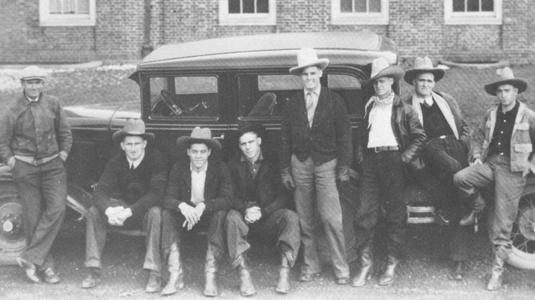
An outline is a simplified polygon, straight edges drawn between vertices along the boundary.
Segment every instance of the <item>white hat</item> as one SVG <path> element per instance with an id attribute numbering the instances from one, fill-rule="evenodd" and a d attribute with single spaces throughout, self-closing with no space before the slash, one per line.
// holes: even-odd
<path id="1" fill-rule="evenodd" d="M 496 95 L 496 91 L 499 86 L 507 84 L 510 84 L 517 88 L 519 94 L 523 92 L 527 89 L 527 82 L 523 79 L 519 78 L 515 78 L 513 71 L 508 67 L 504 67 L 506 68 L 496 70 L 496 74 L 499 76 L 499 80 L 491 83 L 484 86 L 486 92 L 492 95 Z"/>
<path id="2" fill-rule="evenodd" d="M 433 73 L 435 82 L 438 82 L 443 77 L 445 72 L 443 69 L 434 67 L 431 60 L 428 56 L 422 57 L 416 57 L 413 68 L 406 71 L 404 78 L 406 82 L 412 85 L 414 80 L 416 76 L 422 73 Z"/>
<path id="3" fill-rule="evenodd" d="M 21 76 L 20 80 L 26 80 L 39 79 L 45 81 L 48 76 L 48 71 L 44 69 L 34 65 L 24 68 L 21 72 Z"/>
<path id="4" fill-rule="evenodd" d="M 298 65 L 289 69 L 290 74 L 298 74 L 305 68 L 312 66 L 316 66 L 322 70 L 326 68 L 329 63 L 329 59 L 325 58 L 319 59 L 316 51 L 312 48 L 301 48 L 297 53 L 297 57 Z"/>
<path id="5" fill-rule="evenodd" d="M 404 72 L 399 66 L 394 65 L 390 65 L 387 60 L 383 57 L 379 57 L 372 61 L 371 73 L 370 78 L 372 81 L 385 76 L 390 76 L 394 77 L 396 81 L 399 81 L 402 76 L 403 76 Z"/>

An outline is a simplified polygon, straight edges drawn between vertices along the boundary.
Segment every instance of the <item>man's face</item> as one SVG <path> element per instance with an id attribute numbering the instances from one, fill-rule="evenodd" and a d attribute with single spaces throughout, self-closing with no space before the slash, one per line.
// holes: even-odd
<path id="1" fill-rule="evenodd" d="M 499 86 L 496 90 L 496 93 L 497 97 L 502 105 L 503 106 L 507 107 L 508 106 L 513 105 L 516 100 L 518 92 L 518 89 L 512 85 L 508 84 L 507 84 Z"/>
<path id="2" fill-rule="evenodd" d="M 376 79 L 373 84 L 374 89 L 377 96 L 384 96 L 389 95 L 392 91 L 392 86 L 395 80 L 391 77 L 381 77 L 377 79 Z"/>
<path id="3" fill-rule="evenodd" d="M 259 155 L 261 148 L 261 138 L 257 136 L 257 134 L 253 132 L 248 132 L 244 134 L 239 138 L 239 147 L 244 155 L 247 159 L 252 160 L 256 159 Z"/>
<path id="4" fill-rule="evenodd" d="M 144 154 L 147 143 L 147 141 L 143 138 L 139 136 L 126 136 L 120 144 L 121 148 L 125 152 L 126 156 L 129 160 L 134 161 L 138 160 Z"/>
<path id="5" fill-rule="evenodd" d="M 322 70 L 316 66 L 312 66 L 305 68 L 301 73 L 301 78 L 303 82 L 304 88 L 308 90 L 312 90 L 315 89 L 320 86 L 320 79 L 322 76 Z"/>
<path id="6" fill-rule="evenodd" d="M 40 79 L 33 79 L 29 80 L 22 80 L 21 82 L 24 92 L 27 96 L 31 98 L 35 98 L 39 96 L 39 95 L 44 89 L 44 85 L 45 87 L 44 81 Z"/>
<path id="7" fill-rule="evenodd" d="M 202 143 L 194 143 L 196 144 L 191 144 L 191 145 L 187 150 L 187 154 L 192 164 L 195 168 L 202 168 L 206 163 L 211 153 L 210 149 L 206 144 Z"/>
<path id="8" fill-rule="evenodd" d="M 435 84 L 434 74 L 430 73 L 422 73 L 418 75 L 417 75 L 413 82 L 415 89 L 416 94 L 421 97 L 425 97 L 431 95 L 434 88 Z"/>

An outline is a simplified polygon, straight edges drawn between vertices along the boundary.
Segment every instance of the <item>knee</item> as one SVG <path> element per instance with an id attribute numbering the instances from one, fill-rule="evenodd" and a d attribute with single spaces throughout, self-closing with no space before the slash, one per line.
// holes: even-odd
<path id="1" fill-rule="evenodd" d="M 463 186 L 465 183 L 466 178 L 465 174 L 465 170 L 464 169 L 455 173 L 453 177 L 453 181 L 454 185 L 459 186 Z"/>
<path id="2" fill-rule="evenodd" d="M 225 221 L 225 227 L 234 226 L 238 225 L 242 220 L 242 216 L 241 213 L 235 210 L 231 210 L 226 214 Z"/>
<path id="3" fill-rule="evenodd" d="M 285 224 L 286 224 L 286 226 L 294 227 L 298 227 L 299 225 L 299 219 L 297 213 L 289 209 L 283 209 L 281 210 L 282 218 L 282 223 Z"/>
<path id="4" fill-rule="evenodd" d="M 162 212 L 161 208 L 157 206 L 154 206 L 150 208 L 147 213 L 148 217 L 149 220 L 153 223 L 155 223 L 160 224 L 162 221 Z"/>
<path id="5" fill-rule="evenodd" d="M 95 220 L 99 218 L 100 216 L 100 212 L 96 206 L 91 206 L 88 210 L 88 215 L 87 217 L 93 220 Z"/>

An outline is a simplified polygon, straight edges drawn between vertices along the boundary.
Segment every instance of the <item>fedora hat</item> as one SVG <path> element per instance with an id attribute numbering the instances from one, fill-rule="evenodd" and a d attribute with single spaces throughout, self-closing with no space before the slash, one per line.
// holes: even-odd
<path id="1" fill-rule="evenodd" d="M 370 80 L 373 81 L 381 77 L 389 76 L 394 78 L 397 82 L 400 80 L 404 73 L 404 71 L 398 66 L 389 64 L 387 60 L 383 57 L 379 57 L 372 61 L 371 70 Z"/>
<path id="2" fill-rule="evenodd" d="M 154 141 L 155 135 L 145 131 L 145 123 L 140 119 L 127 119 L 126 123 L 123 128 L 113 133 L 112 138 L 113 142 L 122 142 L 125 136 L 139 136 L 145 139 L 150 142 Z"/>
<path id="3" fill-rule="evenodd" d="M 316 50 L 312 48 L 301 48 L 297 53 L 297 59 L 298 65 L 289 69 L 290 74 L 298 75 L 305 68 L 312 66 L 316 66 L 322 70 L 323 70 L 327 67 L 329 63 L 329 59 L 325 58 L 318 58 Z"/>
<path id="4" fill-rule="evenodd" d="M 212 138 L 211 130 L 208 128 L 195 127 L 191 132 L 190 136 L 182 136 L 177 138 L 177 146 L 181 149 L 187 148 L 192 144 L 197 143 L 201 143 L 205 144 L 212 149 L 221 150 L 221 145 L 219 141 Z"/>
<path id="5" fill-rule="evenodd" d="M 523 92 L 527 89 L 527 82 L 520 78 L 515 78 L 513 71 L 508 67 L 506 67 L 501 69 L 497 69 L 496 72 L 500 79 L 497 81 L 491 83 L 484 86 L 486 92 L 492 95 L 496 95 L 496 91 L 498 87 L 502 85 L 509 84 L 515 86 L 518 90 L 519 94 Z"/>
<path id="6" fill-rule="evenodd" d="M 442 68 L 433 67 L 433 64 L 431 60 L 428 56 L 422 57 L 416 57 L 413 68 L 407 70 L 404 76 L 404 80 L 408 83 L 412 85 L 414 80 L 416 76 L 422 73 L 433 73 L 435 82 L 437 82 L 443 78 L 445 72 Z"/>
<path id="7" fill-rule="evenodd" d="M 48 76 L 48 71 L 35 65 L 31 65 L 22 69 L 20 79 L 22 81 L 38 79 L 44 81 L 45 81 Z"/>

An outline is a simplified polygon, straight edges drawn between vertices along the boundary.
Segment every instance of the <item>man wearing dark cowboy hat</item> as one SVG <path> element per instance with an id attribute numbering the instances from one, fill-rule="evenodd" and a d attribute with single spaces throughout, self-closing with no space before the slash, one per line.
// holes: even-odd
<path id="1" fill-rule="evenodd" d="M 487 290 L 497 290 L 501 288 L 504 262 L 508 257 L 512 248 L 511 234 L 513 223 L 516 218 L 519 201 L 526 183 L 526 175 L 535 171 L 535 156 L 533 152 L 535 141 L 535 113 L 517 99 L 518 95 L 526 90 L 527 84 L 525 80 L 515 77 L 511 69 L 507 68 L 496 70 L 500 77 L 498 81 L 485 85 L 485 92 L 498 97 L 499 104 L 488 110 L 475 136 L 471 156 L 472 165 L 456 173 L 454 177 L 454 184 L 459 187 L 463 197 L 467 200 L 479 197 L 478 190 L 488 186 L 494 185 L 494 209 L 490 213 L 489 236 L 494 248 L 494 259 L 491 272 L 491 277 L 487 285 Z"/>
<path id="2" fill-rule="evenodd" d="M 405 238 L 406 224 L 406 205 L 402 193 L 405 183 L 405 166 L 410 163 L 416 158 L 426 139 L 425 133 L 418 119 L 416 112 L 407 104 L 403 102 L 393 89 L 403 75 L 403 70 L 397 66 L 390 65 L 385 58 L 377 58 L 372 63 L 371 80 L 375 93 L 366 104 L 364 124 L 361 128 L 360 146 L 357 152 L 358 162 L 362 167 L 360 201 L 355 220 L 356 247 L 359 252 L 360 269 L 352 280 L 352 285 L 358 287 L 363 286 L 371 276 L 373 261 L 373 252 L 372 248 L 378 217 L 382 207 L 385 212 L 386 228 L 387 234 L 386 241 L 388 258 L 386 268 L 379 280 L 379 285 L 390 285 L 394 282 L 395 269 L 398 264 L 401 253 L 401 248 Z"/>
<path id="3" fill-rule="evenodd" d="M 457 263 L 453 275 L 455 280 L 462 280 L 464 275 L 463 264 L 468 258 L 470 238 L 469 231 L 465 228 L 460 226 L 459 222 L 464 214 L 464 203 L 459 200 L 457 188 L 453 184 L 453 175 L 468 165 L 468 156 L 470 137 L 470 130 L 462 115 L 456 100 L 449 94 L 434 90 L 435 83 L 444 77 L 445 70 L 434 67 L 430 58 L 426 56 L 426 58 L 416 57 L 414 67 L 406 72 L 404 78 L 406 82 L 414 86 L 415 92 L 409 97 L 405 101 L 412 106 L 417 113 L 418 118 L 426 133 L 428 140 L 424 147 L 421 155 L 427 169 L 419 173 L 419 181 L 437 197 L 435 206 L 437 210 L 436 217 L 438 224 L 449 225 L 450 236 L 449 240 L 450 258 Z"/>
<path id="4" fill-rule="evenodd" d="M 349 166 L 352 155 L 351 129 L 345 104 L 341 97 L 320 84 L 320 79 L 330 60 L 324 58 L 319 59 L 314 48 L 302 48 L 297 55 L 298 65 L 290 69 L 290 73 L 301 77 L 303 84 L 303 91 L 294 95 L 287 105 L 281 127 L 281 157 L 282 179 L 285 186 L 294 190 L 294 199 L 301 226 L 301 239 L 303 246 L 303 263 L 299 280 L 304 281 L 312 281 L 315 274 L 321 271 L 314 231 L 316 221 L 315 216 L 319 215 L 330 250 L 330 257 L 338 284 L 346 284 L 349 279 L 349 267 L 346 260 L 346 252 L 343 232 L 341 207 L 336 181 L 345 182 L 349 181 Z"/>
<path id="5" fill-rule="evenodd" d="M 277 162 L 270 153 L 264 152 L 261 146 L 264 134 L 264 128 L 260 125 L 247 125 L 240 129 L 238 136 L 241 155 L 233 158 L 229 163 L 229 167 L 233 183 L 235 195 L 234 208 L 228 212 L 225 228 L 229 255 L 233 264 L 238 264 L 250 246 L 247 240 L 247 235 L 274 236 L 277 240 L 277 245 L 281 254 L 281 261 L 279 281 L 276 287 L 276 292 L 283 294 L 289 293 L 290 287 L 290 268 L 294 265 L 300 245 L 299 219 L 296 213 L 288 208 L 291 195 L 281 184 L 279 169 Z"/>
<path id="6" fill-rule="evenodd" d="M 208 297 L 214 297 L 218 295 L 216 282 L 217 260 L 221 259 L 225 252 L 224 225 L 227 212 L 232 206 L 232 183 L 227 166 L 212 153 L 221 150 L 221 145 L 218 140 L 213 139 L 209 128 L 196 127 L 192 131 L 191 135 L 179 137 L 177 143 L 179 149 L 186 149 L 187 159 L 177 161 L 170 171 L 168 184 L 164 201 L 162 246 L 164 254 L 168 255 L 170 277 L 168 283 L 162 291 L 162 295 L 171 295 L 184 286 L 182 266 L 180 256 L 180 245 L 183 241 L 183 233 L 192 230 L 208 229 L 208 245 L 206 253 L 205 270 L 205 286 L 203 294 Z M 245 261 L 241 260 L 238 266 L 240 273 L 242 294 L 248 296 L 255 293 Z"/>
<path id="7" fill-rule="evenodd" d="M 106 240 L 107 231 L 112 227 L 131 229 L 143 228 L 146 236 L 146 251 L 143 268 L 149 270 L 149 277 L 146 287 L 146 292 L 152 293 L 161 290 L 161 259 L 160 255 L 161 213 L 160 204 L 164 194 L 167 178 L 167 165 L 163 156 L 158 150 L 146 147 L 154 141 L 154 134 L 145 132 L 145 125 L 143 121 L 138 119 L 129 119 L 123 128 L 113 134 L 112 138 L 115 143 L 119 143 L 122 151 L 108 161 L 94 191 L 94 205 L 89 209 L 86 226 L 86 256 L 85 265 L 88 269 L 88 276 L 82 281 L 82 288 L 94 288 L 99 282 L 102 268 L 101 259 Z"/>
<path id="8" fill-rule="evenodd" d="M 36 283 L 42 280 L 48 283 L 57 283 L 61 280 L 54 270 L 54 263 L 50 250 L 63 222 L 66 207 L 67 185 L 66 174 L 64 163 L 71 149 L 72 137 L 66 116 L 59 101 L 55 98 L 45 95 L 44 88 L 48 72 L 36 66 L 30 66 L 22 70 L 21 84 L 23 88 L 23 94 L 2 108 L 3 113 L 0 119 L 0 157 L 10 168 L 18 190 L 18 195 L 23 206 L 23 217 L 26 247 L 17 261 L 24 270 L 27 278 Z"/>

